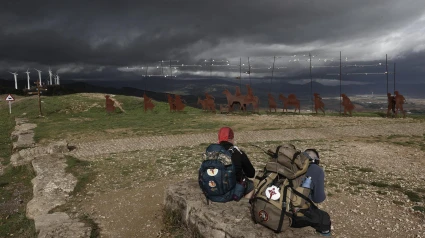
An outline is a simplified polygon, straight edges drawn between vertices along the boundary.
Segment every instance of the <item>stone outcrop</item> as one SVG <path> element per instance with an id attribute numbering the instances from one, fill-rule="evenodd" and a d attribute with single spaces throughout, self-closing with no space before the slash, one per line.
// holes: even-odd
<path id="1" fill-rule="evenodd" d="M 33 139 L 34 134 L 33 130 L 36 126 L 36 124 L 29 123 L 28 124 L 26 119 L 20 118 L 16 118 L 15 120 L 16 124 L 15 129 L 11 134 L 11 139 L 17 141 L 13 142 L 12 148 L 14 152 L 15 151 L 26 148 L 30 148 L 35 146 L 35 143 Z"/>
<path id="2" fill-rule="evenodd" d="M 202 193 L 196 180 L 187 180 L 180 183 L 168 186 L 165 192 L 165 209 L 175 211 L 181 214 L 182 220 L 187 226 L 196 228 L 204 237 L 230 238 L 233 237 L 296 237 L 304 238 L 309 237 L 317 237 L 313 228 L 289 229 L 279 234 L 277 234 L 263 226 L 253 222 L 249 211 L 250 205 L 247 198 L 238 202 L 218 203 L 211 202 L 207 205 L 205 197 Z"/>
<path id="3" fill-rule="evenodd" d="M 36 124 L 27 123 L 27 119 L 15 118 L 16 126 L 10 137 L 13 141 L 13 153 L 11 157 L 11 165 L 16 166 L 32 163 L 36 176 L 32 181 L 33 185 L 33 199 L 27 203 L 26 217 L 34 220 L 36 231 L 39 232 L 38 237 L 73 237 L 77 238 L 90 237 L 91 228 L 82 223 L 63 212 L 48 213 L 55 207 L 65 204 L 69 193 L 73 191 L 78 180 L 71 174 L 65 173 L 66 163 L 63 154 L 69 152 L 68 143 L 65 141 L 58 141 L 48 145 L 47 147 L 37 147 L 33 139 L 34 135 L 33 129 L 36 127 Z"/>
<path id="4" fill-rule="evenodd" d="M 72 192 L 78 180 L 71 174 L 65 173 L 66 161 L 62 155 L 45 155 L 32 160 L 32 165 L 37 175 L 32 181 L 33 185 L 33 199 L 27 205 L 27 218 L 34 219 L 36 230 L 40 232 L 38 237 L 90 237 L 91 227 L 85 227 L 85 224 L 69 217 L 66 213 L 60 212 L 49 214 L 49 211 L 58 206 L 65 204 L 69 193 Z"/>

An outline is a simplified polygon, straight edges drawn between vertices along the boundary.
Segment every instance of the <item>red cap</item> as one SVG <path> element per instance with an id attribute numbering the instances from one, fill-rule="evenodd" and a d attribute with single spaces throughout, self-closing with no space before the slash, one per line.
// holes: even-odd
<path id="1" fill-rule="evenodd" d="M 223 127 L 219 130 L 218 137 L 219 142 L 226 141 L 230 140 L 234 138 L 234 134 L 232 129 L 229 127 Z"/>

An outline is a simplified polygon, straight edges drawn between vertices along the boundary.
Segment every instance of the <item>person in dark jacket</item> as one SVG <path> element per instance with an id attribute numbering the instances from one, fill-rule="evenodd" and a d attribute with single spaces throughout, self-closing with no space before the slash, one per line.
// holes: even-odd
<path id="1" fill-rule="evenodd" d="M 323 202 L 326 198 L 324 187 L 324 181 L 325 175 L 323 169 L 319 166 L 320 160 L 319 154 L 317 150 L 313 149 L 308 149 L 303 152 L 309 157 L 310 164 L 306 173 L 306 177 L 311 177 L 310 192 L 309 198 L 315 203 L 319 203 Z M 293 216 L 293 221 L 291 226 L 299 228 L 301 227 L 310 226 L 316 229 L 316 232 L 323 236 L 331 236 L 331 222 L 330 217 L 328 213 L 318 208 L 317 209 L 310 206 L 311 207 L 301 212 L 303 213 L 303 216 Z"/>
<path id="2" fill-rule="evenodd" d="M 236 146 L 234 144 L 234 134 L 233 130 L 229 127 L 222 127 L 219 131 L 218 136 L 218 140 L 219 144 L 223 146 L 227 150 L 232 148 L 232 163 L 235 167 L 236 177 L 237 182 L 245 184 L 245 198 L 251 198 L 253 194 L 254 190 L 254 186 L 253 181 L 247 178 L 253 178 L 255 175 L 255 170 L 245 152 L 241 150 Z"/>

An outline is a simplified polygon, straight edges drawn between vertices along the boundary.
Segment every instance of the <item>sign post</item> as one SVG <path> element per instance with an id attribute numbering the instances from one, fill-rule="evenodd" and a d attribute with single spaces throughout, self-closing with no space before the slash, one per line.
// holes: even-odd
<path id="1" fill-rule="evenodd" d="M 9 94 L 6 98 L 5 100 L 8 101 L 9 107 L 9 112 L 11 115 L 11 102 L 14 101 L 14 98 Z"/>

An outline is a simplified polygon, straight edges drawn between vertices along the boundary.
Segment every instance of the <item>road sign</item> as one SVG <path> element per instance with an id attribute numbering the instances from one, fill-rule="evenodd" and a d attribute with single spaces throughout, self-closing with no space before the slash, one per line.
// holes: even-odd
<path id="1" fill-rule="evenodd" d="M 15 99 L 9 94 L 6 98 L 5 100 L 8 101 L 14 101 Z"/>

